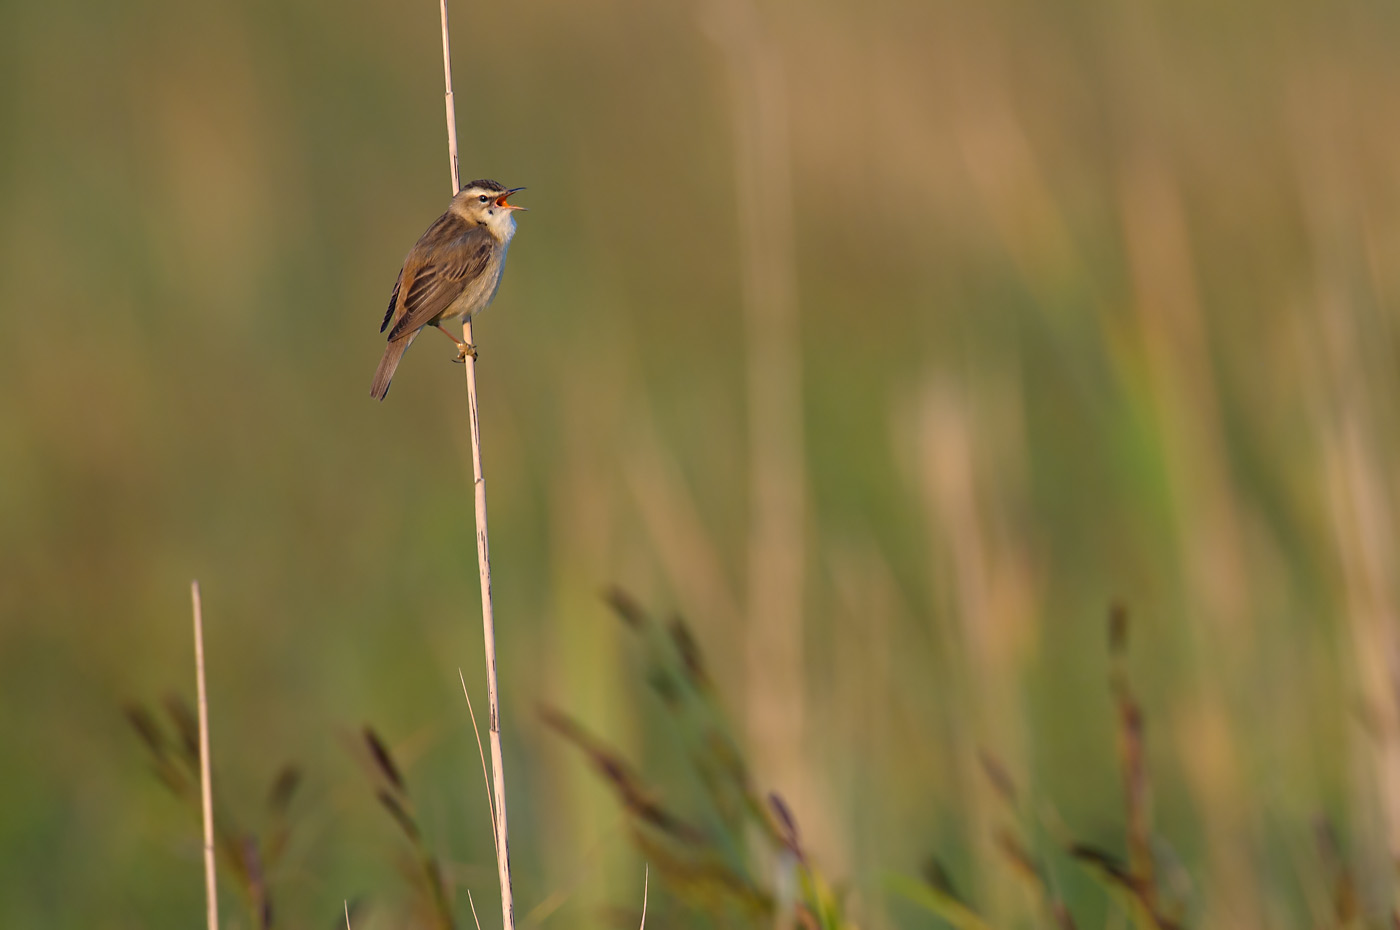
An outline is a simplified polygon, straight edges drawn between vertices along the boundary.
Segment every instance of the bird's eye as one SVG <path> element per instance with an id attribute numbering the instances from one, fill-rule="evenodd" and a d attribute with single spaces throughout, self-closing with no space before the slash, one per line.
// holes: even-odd
<path id="1" fill-rule="evenodd" d="M 484 195 L 479 196 L 479 201 L 484 204 L 488 202 L 488 197 Z"/>

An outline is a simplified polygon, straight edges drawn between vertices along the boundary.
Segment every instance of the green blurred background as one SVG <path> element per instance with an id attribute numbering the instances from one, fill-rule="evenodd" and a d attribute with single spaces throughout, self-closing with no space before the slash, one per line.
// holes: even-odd
<path id="1" fill-rule="evenodd" d="M 1316 917 L 1314 817 L 1338 823 L 1371 912 L 1386 909 L 1400 819 L 1396 544 L 1400 248 L 1400 12 L 1376 2 L 1070 3 L 537 1 L 452 8 L 462 174 L 530 188 L 501 293 L 477 326 L 518 913 L 546 926 L 600 923 L 602 906 L 637 904 L 641 872 L 612 799 L 534 715 L 540 701 L 565 707 L 649 766 L 667 766 L 669 742 L 626 635 L 597 597 L 612 582 L 693 623 L 763 783 L 788 797 L 822 870 L 849 889 L 851 914 L 867 928 L 926 925 L 880 885 L 936 851 L 993 913 L 1009 908 L 988 865 L 993 812 L 974 760 L 987 747 L 1076 834 L 1116 850 L 1123 844 L 1103 619 L 1115 598 L 1133 610 L 1133 675 L 1146 705 L 1159 834 L 1189 875 L 1193 923 L 1311 927 Z M 155 783 L 120 708 L 193 688 L 187 583 L 204 586 L 216 776 L 230 806 L 251 807 L 283 761 L 307 771 L 297 844 L 278 895 L 287 926 L 331 926 L 344 898 L 370 896 L 364 927 L 396 925 L 398 837 L 343 745 L 368 720 L 397 747 L 437 847 L 494 920 L 489 822 L 456 669 L 483 694 L 463 376 L 443 339 L 420 339 L 382 405 L 368 398 L 383 308 L 403 253 L 448 201 L 436 5 L 302 0 L 54 2 L 0 5 L 0 924 L 11 927 L 193 926 L 202 908 L 195 821 Z M 678 903 L 653 886 L 654 919 L 681 922 Z M 1066 889 L 1093 915 L 1097 891 L 1066 875 Z"/>

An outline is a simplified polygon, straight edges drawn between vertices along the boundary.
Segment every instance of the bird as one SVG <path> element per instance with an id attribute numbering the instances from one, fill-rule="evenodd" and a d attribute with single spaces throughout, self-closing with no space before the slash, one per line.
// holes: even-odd
<path id="1" fill-rule="evenodd" d="M 527 208 L 508 203 L 507 197 L 526 188 L 507 188 L 493 180 L 481 179 L 468 183 L 453 198 L 446 212 L 431 224 L 407 254 L 394 287 L 379 331 L 388 330 L 388 343 L 374 375 L 370 396 L 383 401 L 393 376 L 405 352 L 425 326 L 434 326 L 458 347 L 457 362 L 476 357 L 475 347 L 462 341 L 441 325 L 444 320 L 471 318 L 491 304 L 500 283 L 508 250 L 516 229 L 514 213 Z"/>

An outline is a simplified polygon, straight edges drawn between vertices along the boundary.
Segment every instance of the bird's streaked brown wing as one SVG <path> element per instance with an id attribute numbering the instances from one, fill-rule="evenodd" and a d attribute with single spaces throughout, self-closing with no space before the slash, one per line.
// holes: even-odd
<path id="1" fill-rule="evenodd" d="M 422 256 L 423 264 L 410 275 L 406 264 L 399 287 L 403 294 L 403 312 L 390 330 L 388 339 L 392 340 L 414 331 L 431 322 L 449 308 L 469 282 L 481 275 L 488 266 L 496 241 L 484 227 L 469 224 L 454 215 L 448 214 L 455 223 L 438 222 L 423 239 L 434 237 L 437 241 L 423 243 L 428 245 L 427 254 Z"/>
<path id="2" fill-rule="evenodd" d="M 400 288 L 403 278 L 402 268 L 393 289 L 379 332 L 383 332 L 388 327 L 397 307 Z"/>

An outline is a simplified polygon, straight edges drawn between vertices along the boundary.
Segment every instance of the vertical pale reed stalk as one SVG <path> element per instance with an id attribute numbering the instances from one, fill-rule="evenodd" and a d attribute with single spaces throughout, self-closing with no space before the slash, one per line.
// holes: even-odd
<path id="1" fill-rule="evenodd" d="M 470 434 L 475 495 L 474 501 L 485 658 L 487 669 L 489 732 L 491 755 L 493 801 L 493 840 L 496 851 L 504 930 L 514 930 L 513 899 L 509 858 L 509 848 L 498 690 L 485 485 L 483 473 L 474 357 L 469 352 L 464 361 L 469 407 Z M 440 0 L 445 86 L 445 102 L 451 181 L 454 197 L 460 189 L 460 181 L 454 100 L 452 87 L 450 37 L 446 0 Z M 470 316 L 463 319 L 463 340 L 469 345 L 474 344 Z"/>
<path id="2" fill-rule="evenodd" d="M 918 399 L 909 433 L 917 439 L 917 472 L 932 538 L 938 541 L 934 597 L 944 603 L 940 633 L 946 635 L 953 650 L 946 666 L 936 672 L 959 700 L 948 719 L 953 748 L 949 771 L 954 774 L 975 868 L 975 896 L 986 902 L 988 922 L 995 926 L 1025 922 L 1025 898 L 1017 893 L 1013 876 L 1000 866 L 1005 856 L 994 840 L 1003 808 L 978 759 L 988 750 L 1013 771 L 1025 771 L 1028 741 L 1021 722 L 1020 670 L 1034 647 L 1035 570 L 1029 553 L 1016 542 L 1024 536 L 1011 503 L 1021 496 L 1010 473 L 1018 445 L 1018 388 L 1005 384 L 991 359 L 983 360 L 977 382 L 963 385 L 939 374 L 931 377 Z"/>
<path id="3" fill-rule="evenodd" d="M 1123 164 L 1118 183 L 1123 237 L 1153 412 L 1156 416 L 1186 587 L 1185 633 L 1198 671 L 1188 711 L 1182 714 L 1183 763 L 1201 809 L 1213 894 L 1206 896 L 1208 923 L 1259 924 L 1255 839 L 1244 811 L 1249 790 L 1243 776 L 1242 739 L 1232 712 L 1242 699 L 1231 683 L 1249 680 L 1256 633 L 1245 527 L 1257 524 L 1232 479 L 1226 425 L 1193 248 L 1191 219 L 1176 171 L 1145 135 Z"/>
<path id="4" fill-rule="evenodd" d="M 219 928 L 218 915 L 212 797 L 212 786 L 209 731 L 202 619 L 202 608 L 199 584 L 196 579 L 191 585 L 197 691 L 202 818 L 203 822 L 203 855 L 204 859 L 207 911 L 207 927 L 211 930 Z"/>
<path id="5" fill-rule="evenodd" d="M 1400 853 L 1400 708 L 1395 691 L 1400 675 L 1400 601 L 1396 601 L 1400 583 L 1394 568 L 1400 544 L 1395 532 L 1394 470 L 1385 451 L 1386 419 L 1372 399 L 1393 397 L 1392 382 L 1376 369 L 1364 341 L 1377 338 L 1355 306 L 1374 297 L 1355 293 L 1345 265 L 1326 251 L 1353 247 L 1347 228 L 1320 216 L 1326 204 L 1309 204 L 1314 236 L 1320 250 L 1316 305 L 1308 308 L 1315 321 L 1308 348 L 1316 357 L 1312 365 L 1319 373 L 1319 398 L 1313 401 L 1315 428 L 1321 439 L 1321 480 L 1332 528 L 1352 662 L 1351 673 L 1369 725 L 1357 732 L 1355 770 L 1363 779 L 1355 793 L 1372 803 L 1356 804 L 1357 835 L 1382 840 L 1392 860 Z M 1337 202 L 1348 202 L 1348 194 L 1330 193 Z M 1389 890 L 1394 902 L 1396 890 L 1392 883 Z"/>
<path id="6" fill-rule="evenodd" d="M 746 642 L 748 737 L 764 775 L 801 811 L 804 825 L 820 839 L 827 832 L 805 757 L 805 690 L 803 604 L 805 495 L 799 326 L 794 247 L 791 162 L 784 66 L 778 44 L 769 37 L 751 0 L 717 0 L 710 7 L 712 34 L 726 55 L 732 95 L 736 189 L 738 199 L 742 290 L 745 316 L 750 460 L 750 532 Z"/>
<path id="7" fill-rule="evenodd" d="M 1297 95 L 1292 116 L 1295 134 L 1293 160 L 1298 166 L 1298 191 L 1310 247 L 1310 291 L 1294 304 L 1305 394 L 1318 450 L 1317 478 L 1331 527 L 1333 572 L 1339 586 L 1342 637 L 1352 654 L 1345 680 L 1368 725 L 1351 728 L 1352 856 L 1361 862 L 1400 859 L 1400 593 L 1398 514 L 1392 399 L 1397 386 L 1389 351 L 1395 333 L 1389 312 L 1395 296 L 1377 261 L 1392 221 L 1376 225 L 1367 203 L 1365 186 L 1348 157 L 1353 151 L 1339 141 L 1338 119 L 1351 119 L 1351 111 L 1335 98 L 1339 85 L 1329 81 Z M 1400 910 L 1400 890 L 1391 874 L 1382 882 L 1378 873 L 1371 900 L 1379 901 L 1383 889 L 1395 910 Z M 1362 273 L 1359 256 L 1366 256 L 1369 274 Z"/>

